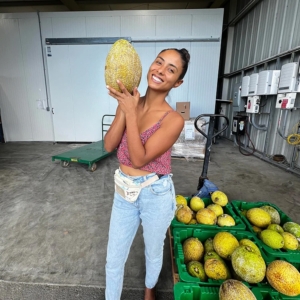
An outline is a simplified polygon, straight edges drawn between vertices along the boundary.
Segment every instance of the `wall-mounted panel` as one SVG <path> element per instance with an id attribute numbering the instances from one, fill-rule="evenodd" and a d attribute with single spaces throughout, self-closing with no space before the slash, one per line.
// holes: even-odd
<path id="1" fill-rule="evenodd" d="M 170 38 L 176 36 L 176 37 L 181 36 L 191 36 L 192 34 L 192 15 L 176 15 L 169 16 L 171 15 L 166 15 L 162 16 L 158 15 L 156 18 L 156 36 L 161 37 L 168 37 Z M 206 33 L 204 29 L 199 35 L 203 35 L 206 36 Z"/>
<path id="2" fill-rule="evenodd" d="M 255 50 L 256 51 L 255 56 L 255 61 L 257 61 L 261 60 L 263 47 L 264 47 L 266 32 L 266 28 L 269 5 L 268 1 L 263 1 L 261 5 L 261 11 L 259 23 L 259 38 L 257 38 L 257 42 Z"/>
<path id="3" fill-rule="evenodd" d="M 152 37 L 156 35 L 156 16 L 150 15 L 152 16 L 143 15 L 139 15 L 141 16 L 122 16 L 121 19 L 121 36 L 141 37 L 145 38 L 148 37 Z"/>
<path id="4" fill-rule="evenodd" d="M 295 29 L 295 25 L 297 9 L 299 4 L 299 1 L 289 0 L 286 2 L 285 11 L 285 15 L 284 22 L 282 30 L 282 37 L 280 46 L 278 52 L 279 53 L 289 50 L 292 43 L 292 39 L 295 30 L 300 30 L 297 28 Z"/>
<path id="5" fill-rule="evenodd" d="M 22 46 L 20 38 L 19 19 L 0 19 L 0 72 L 0 99 L 1 115 L 4 134 L 6 141 L 33 141 L 32 126 L 29 108 L 27 100 L 26 80 L 23 67 Z"/>
<path id="6" fill-rule="evenodd" d="M 63 37 L 75 38 L 86 37 L 86 25 L 85 21 L 86 21 L 84 17 L 61 17 L 63 18 L 58 17 L 54 17 L 52 20 L 52 26 L 53 38 L 65 38 Z"/>
<path id="7" fill-rule="evenodd" d="M 106 17 L 102 16 L 100 17 L 86 17 L 86 36 L 89 37 L 116 37 L 120 36 L 121 28 L 121 17 L 119 16 L 110 16 Z M 113 26 L 111 25 L 114 24 Z"/>

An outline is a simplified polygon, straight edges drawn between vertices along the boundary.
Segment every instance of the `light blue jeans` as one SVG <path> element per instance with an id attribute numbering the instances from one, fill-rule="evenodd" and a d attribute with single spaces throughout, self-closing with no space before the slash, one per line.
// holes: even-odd
<path id="1" fill-rule="evenodd" d="M 146 273 L 145 284 L 146 288 L 152 288 L 156 285 L 162 267 L 164 242 L 167 230 L 174 216 L 176 204 L 174 185 L 172 179 L 172 173 L 162 177 L 150 185 L 142 189 L 136 202 L 130 203 L 123 199 L 119 194 L 115 193 L 110 222 L 109 235 L 107 250 L 106 267 L 106 289 L 105 294 L 106 300 L 120 300 L 123 285 L 124 269 L 131 245 L 135 236 L 140 223 L 142 223 L 145 248 Z M 156 174 L 154 172 L 145 176 L 129 176 L 121 172 L 121 175 L 140 183 L 145 181 Z"/>

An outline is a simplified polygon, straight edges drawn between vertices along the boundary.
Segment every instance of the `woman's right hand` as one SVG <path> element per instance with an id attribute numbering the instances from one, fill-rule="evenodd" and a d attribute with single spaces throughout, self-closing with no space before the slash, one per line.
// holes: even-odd
<path id="1" fill-rule="evenodd" d="M 120 92 L 108 86 L 107 85 L 108 92 L 109 90 L 109 95 L 116 99 L 118 101 L 120 109 L 126 114 L 130 114 L 134 112 L 135 112 L 136 109 L 140 98 L 140 94 L 136 86 L 133 90 L 133 91 L 132 95 L 131 95 L 120 80 L 116 80 L 122 92 Z"/>

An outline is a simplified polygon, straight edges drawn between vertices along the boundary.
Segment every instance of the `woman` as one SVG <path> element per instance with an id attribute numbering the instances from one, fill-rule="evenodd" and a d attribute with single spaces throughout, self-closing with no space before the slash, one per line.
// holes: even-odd
<path id="1" fill-rule="evenodd" d="M 106 272 L 106 300 L 120 300 L 122 289 L 125 263 L 127 259 L 131 245 L 141 221 L 142 222 L 145 247 L 146 270 L 145 289 L 145 300 L 155 300 L 155 287 L 162 267 L 164 239 L 168 228 L 174 216 L 176 205 L 174 186 L 171 177 L 171 148 L 178 138 L 184 126 L 184 121 L 181 115 L 172 109 L 165 99 L 171 89 L 178 87 L 183 83 L 183 78 L 187 70 L 190 56 L 186 49 L 166 49 L 160 52 L 150 67 L 147 76 L 148 86 L 145 96 L 141 97 L 136 87 L 131 96 L 122 83 L 118 81 L 122 94 L 108 86 L 108 94 L 118 101 L 118 105 L 115 118 L 104 138 L 105 149 L 110 152 L 117 148 L 117 155 L 120 165 L 115 174 L 115 184 L 116 188 L 111 216 L 107 251 Z"/>

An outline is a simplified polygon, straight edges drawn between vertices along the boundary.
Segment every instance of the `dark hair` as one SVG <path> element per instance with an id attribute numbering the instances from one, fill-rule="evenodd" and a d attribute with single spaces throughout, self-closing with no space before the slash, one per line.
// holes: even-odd
<path id="1" fill-rule="evenodd" d="M 181 57 L 183 69 L 182 72 L 179 77 L 179 80 L 183 79 L 187 71 L 189 62 L 190 60 L 190 55 L 187 49 L 183 48 L 182 49 L 172 48 L 167 48 L 169 49 L 165 49 L 160 52 L 161 53 L 168 50 L 173 50 L 179 53 Z"/>

